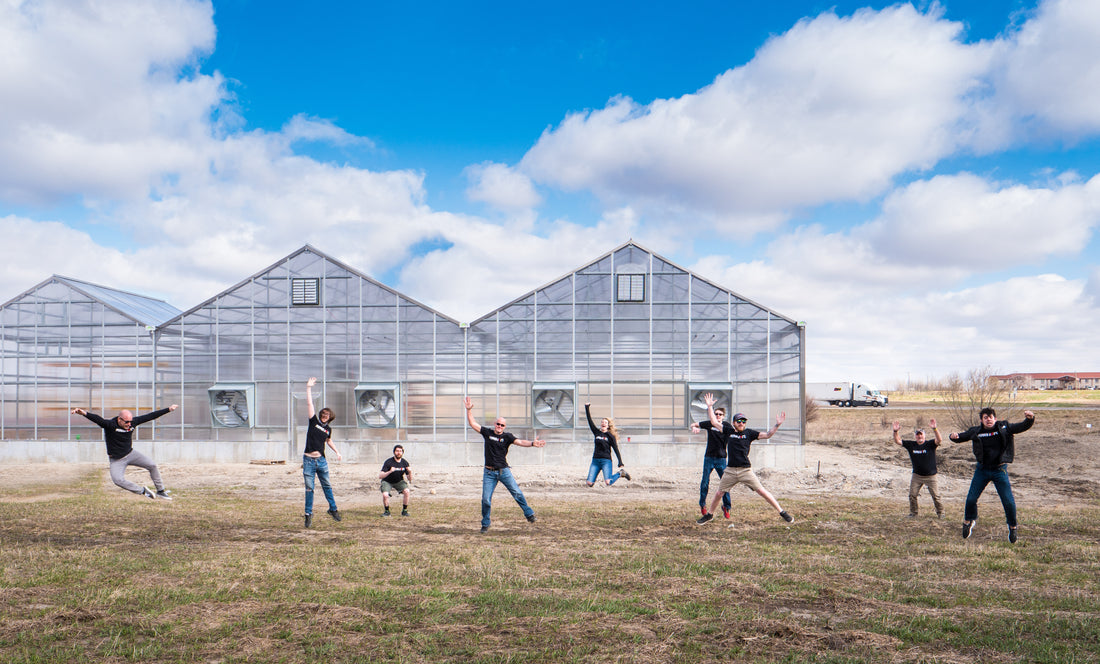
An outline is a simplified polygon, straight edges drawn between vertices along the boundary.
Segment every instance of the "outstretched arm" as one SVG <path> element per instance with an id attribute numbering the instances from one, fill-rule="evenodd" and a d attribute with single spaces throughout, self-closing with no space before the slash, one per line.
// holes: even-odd
<path id="1" fill-rule="evenodd" d="M 316 377 L 310 377 L 307 381 L 306 388 L 307 410 L 308 417 L 311 419 L 316 415 L 313 401 L 312 388 L 316 383 Z"/>
<path id="2" fill-rule="evenodd" d="M 719 431 L 723 428 L 721 424 L 718 420 L 713 408 L 713 406 L 716 402 L 716 398 L 710 393 L 706 393 L 704 396 L 704 400 L 707 405 L 708 416 L 713 427 Z"/>
<path id="3" fill-rule="evenodd" d="M 514 444 L 524 447 L 545 447 L 545 441 L 536 437 L 532 440 L 520 439 L 515 439 Z"/>
<path id="4" fill-rule="evenodd" d="M 1014 434 L 1023 432 L 1031 428 L 1035 420 L 1035 413 L 1027 409 L 1024 413 L 1025 419 L 1018 423 L 1009 425 L 1009 431 Z"/>
<path id="5" fill-rule="evenodd" d="M 481 434 L 481 425 L 476 422 L 472 414 L 473 402 L 468 396 L 464 400 L 464 405 L 466 410 L 468 423 L 469 427 L 477 433 Z"/>
<path id="6" fill-rule="evenodd" d="M 177 404 L 172 404 L 167 408 L 143 414 L 144 415 L 134 416 L 131 423 L 135 427 L 146 422 L 156 419 L 179 408 Z"/>
<path id="7" fill-rule="evenodd" d="M 896 420 L 893 423 L 893 437 L 894 443 L 900 446 L 902 445 L 902 441 L 900 435 L 900 421 Z"/>
<path id="8" fill-rule="evenodd" d="M 935 418 L 930 418 L 930 425 L 932 429 L 934 435 L 934 439 L 937 447 L 942 444 L 942 436 L 938 430 L 937 425 Z"/>
<path id="9" fill-rule="evenodd" d="M 592 418 L 590 411 L 590 403 L 586 402 L 585 405 L 585 411 L 588 423 L 593 434 L 599 434 L 600 432 L 599 428 L 595 424 Z"/>
<path id="10" fill-rule="evenodd" d="M 759 434 L 758 439 L 762 440 L 771 438 L 777 431 L 781 424 L 785 421 L 786 417 L 785 411 L 779 413 L 776 417 L 776 423 L 768 432 Z"/>

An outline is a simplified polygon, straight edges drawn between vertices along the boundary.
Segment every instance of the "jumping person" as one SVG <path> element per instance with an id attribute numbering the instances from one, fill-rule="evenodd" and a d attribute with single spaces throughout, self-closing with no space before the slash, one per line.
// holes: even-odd
<path id="1" fill-rule="evenodd" d="M 933 441 L 927 441 L 923 429 L 915 430 L 915 440 L 902 440 L 900 434 L 900 421 L 893 421 L 893 441 L 908 451 L 913 471 L 909 491 L 909 518 L 918 517 L 918 495 L 921 487 L 926 486 L 931 497 L 938 517 L 944 518 L 944 510 L 938 490 L 937 475 L 936 451 L 943 441 L 936 424 L 936 420 L 932 418 L 929 423 L 935 437 Z"/>
<path id="2" fill-rule="evenodd" d="M 1025 420 L 1011 425 L 1007 420 L 997 421 L 994 408 L 986 407 L 979 412 L 980 424 L 962 432 L 950 434 L 949 439 L 955 442 L 972 441 L 972 448 L 976 461 L 974 473 L 965 503 L 962 536 L 965 540 L 971 536 L 974 523 L 977 519 L 977 501 L 987 485 L 993 482 L 1003 507 L 1009 532 L 1007 537 L 1011 543 L 1017 543 L 1017 515 L 1015 502 L 1006 466 L 1014 460 L 1014 434 L 1021 433 L 1031 428 L 1035 420 L 1035 414 L 1029 410 L 1023 413 Z"/>
<path id="3" fill-rule="evenodd" d="M 464 400 L 469 427 L 484 437 L 484 459 L 483 482 L 481 504 L 482 516 L 480 533 L 488 532 L 491 522 L 490 517 L 492 496 L 498 483 L 503 483 L 522 510 L 527 520 L 532 523 L 536 521 L 535 513 L 526 501 L 507 463 L 506 456 L 510 445 L 515 444 L 522 447 L 543 447 L 545 442 L 537 438 L 533 440 L 519 439 L 509 432 L 505 432 L 506 420 L 502 417 L 496 417 L 492 430 L 477 423 L 472 415 L 473 401 L 467 396 Z"/>
<path id="4" fill-rule="evenodd" d="M 589 487 L 593 486 L 598 476 L 602 472 L 606 485 L 610 486 L 621 477 L 629 481 L 631 477 L 625 469 L 617 442 L 617 432 L 613 420 L 604 417 L 597 428 L 590 414 L 590 403 L 585 403 L 586 416 L 591 430 L 594 436 L 594 450 L 586 482 Z M 618 460 L 618 473 L 611 475 L 612 465 L 612 449 Z"/>
<path id="5" fill-rule="evenodd" d="M 326 444 L 336 453 L 338 460 L 343 458 L 333 443 L 331 437 L 331 422 L 334 417 L 334 412 L 325 406 L 319 413 L 315 412 L 311 388 L 316 384 L 316 377 L 310 377 L 307 382 L 306 392 L 307 408 L 309 418 L 302 466 L 305 485 L 305 504 L 304 527 L 311 528 L 315 485 L 315 480 L 319 479 L 325 497 L 329 505 L 328 512 L 336 522 L 342 520 L 335 501 L 329 477 L 329 471 L 325 453 Z"/>
<path id="6" fill-rule="evenodd" d="M 722 477 L 717 491 L 711 501 L 709 511 L 697 520 L 697 524 L 704 524 L 713 519 L 713 513 L 717 508 L 721 495 L 729 491 L 739 483 L 744 483 L 751 488 L 774 508 L 785 521 L 792 522 L 794 518 L 781 507 L 774 497 L 762 486 L 751 468 L 749 457 L 750 446 L 753 441 L 771 438 L 785 420 L 785 412 L 780 412 L 776 418 L 776 424 L 766 433 L 746 428 L 747 417 L 739 413 L 733 417 L 733 432 L 729 434 L 727 441 L 728 458 L 726 471 Z M 719 421 L 713 408 L 716 399 L 709 393 L 703 396 L 708 408 L 708 413 L 712 426 L 719 428 Z"/>
<path id="7" fill-rule="evenodd" d="M 380 486 L 384 508 L 383 517 L 390 517 L 390 494 L 394 491 L 400 492 L 403 498 L 401 516 L 409 517 L 408 507 L 410 498 L 410 483 L 413 479 L 408 460 L 403 458 L 404 448 L 400 445 L 396 445 L 393 449 L 393 456 L 385 461 L 379 474 Z"/>
<path id="8" fill-rule="evenodd" d="M 173 404 L 166 408 L 135 417 L 130 410 L 121 410 L 117 416 L 108 420 L 79 407 L 71 409 L 71 413 L 81 415 L 103 428 L 107 452 L 110 462 L 109 466 L 111 479 L 119 487 L 152 499 L 159 498 L 171 501 L 170 493 L 164 486 L 157 465 L 148 457 L 132 448 L 132 439 L 135 428 L 141 424 L 158 418 L 177 409 L 178 404 Z M 155 488 L 155 493 L 146 487 L 127 480 L 124 476 L 126 467 L 132 465 L 147 469 Z"/>
<path id="9" fill-rule="evenodd" d="M 726 451 L 728 435 L 733 432 L 733 426 L 723 420 L 727 411 L 719 406 L 714 412 L 719 424 L 714 427 L 709 419 L 692 424 L 690 428 L 692 433 L 697 434 L 702 430 L 707 430 L 707 443 L 704 455 L 703 472 L 699 490 L 699 505 L 701 512 L 704 516 L 708 513 L 706 503 L 709 492 L 709 484 L 712 471 L 716 472 L 720 480 L 727 467 L 727 455 Z M 731 499 L 728 493 L 723 493 L 722 498 L 722 507 L 725 518 L 730 519 Z"/>

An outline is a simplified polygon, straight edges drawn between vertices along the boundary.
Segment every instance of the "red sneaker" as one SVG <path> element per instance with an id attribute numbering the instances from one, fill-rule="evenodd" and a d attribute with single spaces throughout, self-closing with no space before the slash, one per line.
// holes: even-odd
<path id="1" fill-rule="evenodd" d="M 702 517 L 707 515 L 707 511 L 706 507 L 702 506 L 700 508 Z"/>
<path id="2" fill-rule="evenodd" d="M 727 520 L 731 518 L 731 513 L 729 508 L 723 507 L 723 512 L 724 516 Z"/>

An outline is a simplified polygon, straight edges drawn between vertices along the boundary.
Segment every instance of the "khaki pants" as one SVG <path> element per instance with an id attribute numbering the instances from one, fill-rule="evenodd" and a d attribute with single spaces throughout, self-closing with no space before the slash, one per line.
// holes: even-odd
<path id="1" fill-rule="evenodd" d="M 918 475 L 914 473 L 911 478 L 909 493 L 910 516 L 916 516 L 918 513 L 918 495 L 921 487 L 926 486 L 931 497 L 938 516 L 943 516 L 944 510 L 938 490 L 937 479 L 937 475 L 926 476 Z"/>

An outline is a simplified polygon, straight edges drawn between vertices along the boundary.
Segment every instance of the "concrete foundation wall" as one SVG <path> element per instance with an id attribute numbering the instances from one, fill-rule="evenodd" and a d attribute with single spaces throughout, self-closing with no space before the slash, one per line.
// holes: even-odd
<path id="1" fill-rule="evenodd" d="M 255 460 L 283 460 L 297 463 L 300 459 L 300 451 L 292 450 L 289 441 L 248 442 L 204 441 L 139 441 L 133 446 L 159 463 L 248 463 Z M 67 463 L 108 462 L 103 441 L 17 441 L 0 440 L 0 463 L 12 464 L 31 463 Z M 483 464 L 483 443 L 479 440 L 451 442 L 402 441 L 406 456 L 413 465 L 450 466 L 479 466 Z M 675 467 L 701 466 L 705 444 L 643 442 L 622 446 L 626 466 Z M 592 453 L 591 442 L 552 442 L 541 448 L 511 447 L 508 456 L 509 464 L 515 466 L 532 465 L 565 466 L 587 465 Z M 795 468 L 804 466 L 804 447 L 800 444 L 758 442 L 752 445 L 750 459 L 755 468 Z M 344 462 L 379 465 L 392 455 L 393 442 L 337 442 L 337 447 L 342 453 Z"/>

